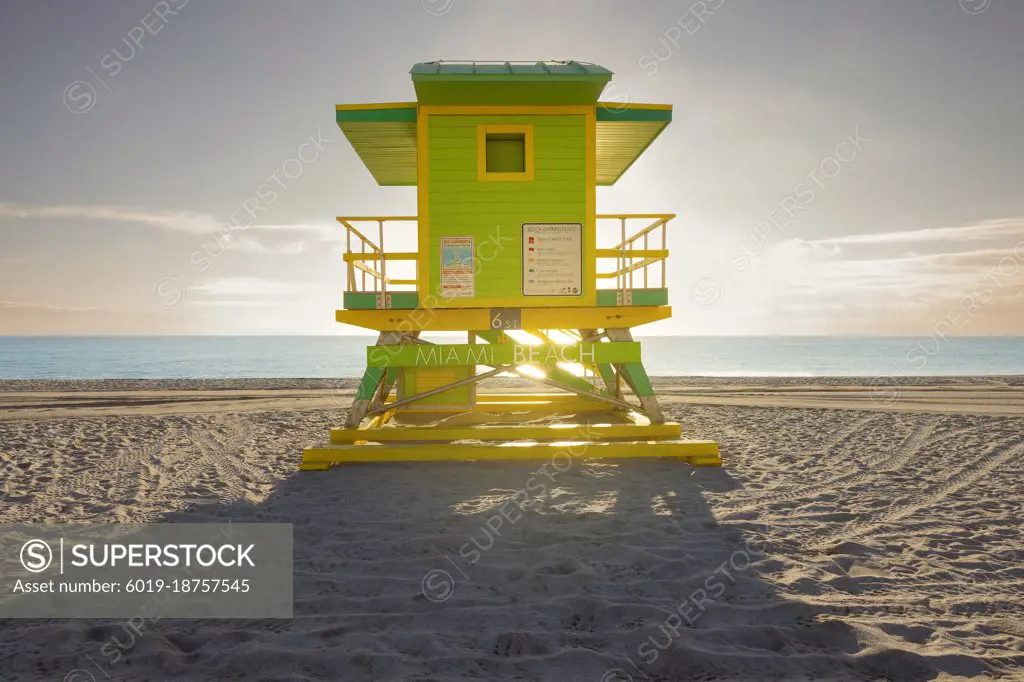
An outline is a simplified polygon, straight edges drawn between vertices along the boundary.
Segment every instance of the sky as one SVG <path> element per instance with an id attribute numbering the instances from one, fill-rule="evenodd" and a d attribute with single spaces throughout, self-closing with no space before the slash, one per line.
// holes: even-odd
<path id="1" fill-rule="evenodd" d="M 99 2 L 0 1 L 0 334 L 360 334 L 333 321 L 345 287 L 344 241 L 334 215 L 414 215 L 415 188 L 377 186 L 334 123 L 334 104 L 415 100 L 408 69 L 420 61 L 572 59 L 600 64 L 615 72 L 604 99 L 673 104 L 673 123 L 614 187 L 598 189 L 598 212 L 676 213 L 669 235 L 671 319 L 638 330 L 645 334 L 811 334 L 834 335 L 1024 334 L 1024 3 L 1011 0 L 737 0 L 607 2 L 595 0 L 376 0 L 372 2 L 245 0 L 107 0 Z M 266 207 L 254 224 L 224 240 L 217 231 L 258 199 Z"/>

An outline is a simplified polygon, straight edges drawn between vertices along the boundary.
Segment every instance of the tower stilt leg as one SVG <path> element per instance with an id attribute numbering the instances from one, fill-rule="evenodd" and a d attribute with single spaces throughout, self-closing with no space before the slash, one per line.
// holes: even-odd
<path id="1" fill-rule="evenodd" d="M 639 400 L 644 411 L 652 423 L 664 423 L 665 419 L 661 408 L 642 363 L 629 363 L 618 366 L 622 377 L 627 383 Z M 609 339 L 613 341 L 632 342 L 633 338 L 628 328 L 610 329 L 605 330 Z"/>
<path id="2" fill-rule="evenodd" d="M 358 388 L 355 399 L 349 409 L 345 424 L 345 428 L 357 428 L 371 408 L 385 401 L 393 383 L 393 378 L 388 376 L 388 372 L 385 368 L 375 367 L 368 367 L 365 372 Z M 404 335 L 400 332 L 386 332 L 381 332 L 375 345 L 379 346 L 400 345 Z"/>

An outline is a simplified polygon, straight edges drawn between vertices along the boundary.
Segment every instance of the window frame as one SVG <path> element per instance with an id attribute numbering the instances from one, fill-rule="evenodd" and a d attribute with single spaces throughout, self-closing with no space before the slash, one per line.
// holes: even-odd
<path id="1" fill-rule="evenodd" d="M 478 166 L 478 181 L 534 181 L 534 149 L 533 124 L 483 124 L 477 126 Z M 522 134 L 524 139 L 524 172 L 488 172 L 486 151 L 488 134 Z"/>

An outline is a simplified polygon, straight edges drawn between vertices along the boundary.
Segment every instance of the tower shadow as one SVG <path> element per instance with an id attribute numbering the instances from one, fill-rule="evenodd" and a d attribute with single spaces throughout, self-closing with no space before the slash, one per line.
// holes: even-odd
<path id="1" fill-rule="evenodd" d="M 161 518 L 167 523 L 291 523 L 294 531 L 294 615 L 293 619 L 199 620 L 149 618 L 130 626 L 122 620 L 7 622 L 8 646 L 17 646 L 25 627 L 60 645 L 40 656 L 35 674 L 45 679 L 178 680 L 594 680 L 873 679 L 931 679 L 935 671 L 869 655 L 857 655 L 862 647 L 853 628 L 820 608 L 782 595 L 762 574 L 778 566 L 770 530 L 749 522 L 720 523 L 705 498 L 739 485 L 724 469 L 694 468 L 673 460 L 594 461 L 567 455 L 548 462 L 429 462 L 413 464 L 356 464 L 287 476 L 265 498 L 224 504 L 197 504 Z M 34 679 L 28 669 L 14 679 Z"/>

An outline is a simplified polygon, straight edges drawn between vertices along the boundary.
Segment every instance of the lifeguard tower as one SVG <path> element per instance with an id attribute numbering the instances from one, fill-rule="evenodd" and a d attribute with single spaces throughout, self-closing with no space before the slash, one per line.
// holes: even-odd
<path id="1" fill-rule="evenodd" d="M 367 366 L 343 427 L 332 430 L 329 445 L 303 450 L 302 469 L 324 469 L 341 462 L 488 459 L 549 459 L 561 451 L 580 458 L 675 457 L 697 465 L 721 465 L 715 442 L 680 439 L 680 425 L 665 420 L 631 329 L 671 316 L 666 285 L 666 233 L 673 214 L 597 214 L 595 188 L 614 184 L 671 121 L 671 105 L 602 103 L 597 100 L 613 74 L 598 65 L 578 62 L 443 62 L 417 63 L 411 71 L 417 102 L 337 105 L 335 120 L 379 185 L 417 187 L 418 216 L 337 217 L 347 236 L 347 289 L 336 321 L 378 332 L 377 344 L 367 348 Z M 508 385 L 510 375 L 540 386 L 543 392 L 524 392 Z M 424 340 L 424 332 L 460 332 L 448 342 Z"/>

